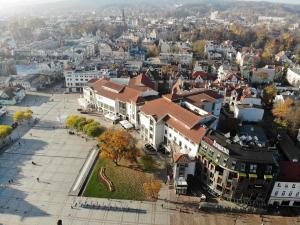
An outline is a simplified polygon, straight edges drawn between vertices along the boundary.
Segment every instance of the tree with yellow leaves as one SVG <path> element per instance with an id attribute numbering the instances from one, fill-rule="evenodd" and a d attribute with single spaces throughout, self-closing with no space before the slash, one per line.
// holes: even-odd
<path id="1" fill-rule="evenodd" d="M 280 102 L 274 105 L 274 107 L 272 110 L 272 114 L 276 117 L 275 122 L 281 126 L 286 127 L 288 126 L 288 122 L 287 117 L 291 112 L 292 110 L 293 100 L 289 98 L 284 101 L 285 102 Z"/>
<path id="2" fill-rule="evenodd" d="M 150 180 L 150 181 L 143 184 L 143 186 L 144 192 L 147 197 L 151 199 L 156 199 L 158 198 L 158 194 L 161 188 L 161 182 L 158 180 Z"/>
<path id="3" fill-rule="evenodd" d="M 13 121 L 16 122 L 21 122 L 25 120 L 29 121 L 30 119 L 31 121 L 33 113 L 32 110 L 28 109 L 30 110 L 22 111 L 16 111 L 14 115 L 13 116 Z"/>
<path id="4" fill-rule="evenodd" d="M 269 106 L 271 106 L 273 103 L 273 101 L 277 93 L 276 87 L 272 85 L 268 86 L 263 89 L 263 94 L 262 99 L 264 103 L 265 104 Z"/>
<path id="5" fill-rule="evenodd" d="M 196 41 L 192 44 L 193 52 L 194 52 L 196 56 L 201 57 L 203 58 L 205 54 L 204 55 L 206 42 L 205 40 L 198 40 Z"/>
<path id="6" fill-rule="evenodd" d="M 11 126 L 5 125 L 0 125 L 0 138 L 3 139 L 10 135 L 11 134 L 13 129 L 12 128 Z"/>
<path id="7" fill-rule="evenodd" d="M 99 142 L 100 153 L 100 157 L 111 159 L 115 164 L 117 167 L 123 158 L 132 162 L 136 162 L 137 161 L 137 157 L 140 155 L 140 151 L 137 149 L 136 145 L 136 141 L 129 132 L 122 130 L 118 130 L 110 129 L 106 131 L 98 138 Z"/>
<path id="8" fill-rule="evenodd" d="M 275 105 L 272 111 L 273 115 L 276 117 L 283 119 L 290 113 L 292 108 L 293 102 L 293 100 L 289 98 L 288 99 L 284 100 L 286 101 L 280 102 L 276 104 Z"/>

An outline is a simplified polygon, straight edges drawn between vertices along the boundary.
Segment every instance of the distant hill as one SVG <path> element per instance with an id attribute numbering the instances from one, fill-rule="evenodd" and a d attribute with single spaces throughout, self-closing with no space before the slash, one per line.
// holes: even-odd
<path id="1" fill-rule="evenodd" d="M 282 4 L 267 2 L 261 2 L 250 0 L 238 0 L 240 1 L 232 0 L 56 0 L 53 2 L 49 2 L 54 0 L 48 0 L 48 2 L 39 1 L 39 3 L 34 5 L 21 7 L 12 10 L 15 15 L 20 11 L 34 13 L 40 15 L 45 11 L 49 11 L 55 13 L 62 13 L 73 10 L 94 10 L 108 6 L 116 5 L 121 7 L 125 5 L 144 6 L 152 6 L 157 8 L 170 9 L 174 10 L 176 5 L 178 11 L 179 10 L 190 7 L 191 5 L 201 13 L 208 13 L 212 10 L 217 10 L 221 11 L 230 10 L 237 10 L 241 12 L 249 12 L 249 10 L 253 10 L 257 12 L 260 12 L 264 15 L 272 15 L 277 12 L 281 15 L 296 15 L 300 17 L 300 4 L 300 0 L 269 0 L 272 1 L 283 1 L 286 3 Z M 285 4 L 288 3 L 299 3 L 298 5 Z M 7 10 L 2 9 L 4 13 Z"/>

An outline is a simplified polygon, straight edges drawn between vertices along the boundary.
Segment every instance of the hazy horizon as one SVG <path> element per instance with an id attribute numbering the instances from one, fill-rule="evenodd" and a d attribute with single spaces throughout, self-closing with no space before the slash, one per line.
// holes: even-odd
<path id="1" fill-rule="evenodd" d="M 62 1 L 67 2 L 71 2 L 75 0 L 0 0 L 0 8 L 5 9 L 2 7 L 18 6 L 22 5 L 41 4 L 45 3 L 60 2 Z M 279 3 L 296 4 L 300 4 L 299 0 L 262 0 L 264 1 L 259 0 L 235 0 L 238 1 L 251 1 L 262 2 L 266 1 L 268 2 Z M 104 2 L 108 2 L 105 0 L 95 0 L 95 2 L 99 2 L 100 3 L 104 1 Z M 178 0 L 174 0 L 174 3 L 178 2 Z M 124 0 L 119 0 L 122 2 L 124 2 Z M 184 2 L 184 0 L 183 0 L 179 2 Z M 78 0 L 77 2 L 79 2 Z"/>

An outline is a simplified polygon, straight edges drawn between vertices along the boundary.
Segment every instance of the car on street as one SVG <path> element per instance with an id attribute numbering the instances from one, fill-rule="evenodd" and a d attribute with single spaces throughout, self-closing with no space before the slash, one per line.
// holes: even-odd
<path id="1" fill-rule="evenodd" d="M 156 150 L 152 145 L 147 143 L 147 144 L 144 145 L 144 150 L 145 150 L 149 152 L 156 152 Z"/>

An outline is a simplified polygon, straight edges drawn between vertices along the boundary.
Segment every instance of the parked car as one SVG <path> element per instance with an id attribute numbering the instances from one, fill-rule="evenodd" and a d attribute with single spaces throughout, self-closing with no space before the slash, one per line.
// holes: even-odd
<path id="1" fill-rule="evenodd" d="M 145 150 L 152 152 L 156 151 L 154 147 L 150 144 L 145 144 L 144 147 Z"/>
<path id="2" fill-rule="evenodd" d="M 83 110 L 80 108 L 78 108 L 77 111 L 81 112 Z"/>
<path id="3" fill-rule="evenodd" d="M 71 135 L 75 135 L 76 134 L 72 131 L 67 132 Z"/>
<path id="4" fill-rule="evenodd" d="M 88 112 L 84 111 L 80 111 L 81 114 L 88 114 Z"/>

